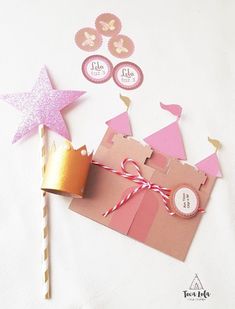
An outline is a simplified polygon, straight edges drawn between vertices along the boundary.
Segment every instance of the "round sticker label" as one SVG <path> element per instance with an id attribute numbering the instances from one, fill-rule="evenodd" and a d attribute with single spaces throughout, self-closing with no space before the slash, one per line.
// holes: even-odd
<path id="1" fill-rule="evenodd" d="M 143 80 L 143 73 L 141 69 L 135 64 L 131 62 L 122 62 L 115 66 L 113 73 L 113 78 L 115 83 L 120 87 L 127 90 L 132 90 L 137 88 L 142 84 Z"/>
<path id="2" fill-rule="evenodd" d="M 121 29 L 121 22 L 119 18 L 113 14 L 109 13 L 104 13 L 98 16 L 95 23 L 97 31 L 101 34 L 105 36 L 110 37 L 115 35 L 119 33 Z"/>
<path id="3" fill-rule="evenodd" d="M 199 197 L 197 193 L 194 189 L 187 185 L 181 185 L 174 190 L 173 191 L 171 197 L 171 204 L 174 209 L 174 210 L 179 216 L 187 218 L 193 217 L 198 212 L 199 206 Z"/>
<path id="4" fill-rule="evenodd" d="M 100 34 L 98 33 L 96 29 L 90 28 L 85 28 L 81 29 L 76 33 L 75 37 L 75 41 L 78 47 L 83 50 L 89 52 L 97 50 L 102 44 L 102 38 Z"/>
<path id="5" fill-rule="evenodd" d="M 85 59 L 82 65 L 82 71 L 85 77 L 90 81 L 94 83 L 103 83 L 109 80 L 112 76 L 112 71 L 113 67 L 111 62 L 105 57 L 100 55 L 94 55 Z"/>
<path id="6" fill-rule="evenodd" d="M 130 57 L 133 53 L 135 48 L 134 45 L 133 41 L 128 37 L 124 35 L 118 35 L 113 37 L 109 40 L 108 47 L 109 50 L 112 55 L 118 58 L 126 58 Z"/>

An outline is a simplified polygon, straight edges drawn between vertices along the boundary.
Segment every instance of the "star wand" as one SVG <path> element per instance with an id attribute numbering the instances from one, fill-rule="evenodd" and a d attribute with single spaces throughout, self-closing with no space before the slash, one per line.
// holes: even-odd
<path id="1" fill-rule="evenodd" d="M 23 113 L 23 118 L 13 139 L 13 144 L 37 127 L 39 131 L 40 140 L 42 177 L 44 175 L 46 163 L 46 133 L 45 128 L 47 127 L 70 141 L 70 136 L 63 118 L 61 114 L 61 110 L 72 103 L 85 93 L 84 91 L 60 90 L 53 89 L 46 69 L 44 66 L 41 70 L 38 78 L 31 92 L 1 95 L 0 99 L 10 104 Z M 48 206 L 45 191 L 41 191 L 42 220 L 43 224 L 43 295 L 45 299 L 51 298 L 50 287 L 49 247 L 48 222 Z"/>

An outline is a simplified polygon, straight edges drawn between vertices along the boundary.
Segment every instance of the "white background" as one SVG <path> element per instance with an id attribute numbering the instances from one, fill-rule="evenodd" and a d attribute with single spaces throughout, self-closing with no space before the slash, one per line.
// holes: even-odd
<path id="1" fill-rule="evenodd" d="M 82 27 L 94 25 L 95 18 L 102 12 L 112 12 L 119 16 L 123 24 L 122 33 L 128 35 L 134 40 L 136 49 L 134 55 L 127 60 L 136 62 L 143 69 L 145 80 L 141 88 L 131 92 L 120 91 L 132 98 L 133 104 L 129 112 L 135 136 L 140 139 L 173 121 L 174 117 L 159 108 L 159 102 L 182 104 L 183 116 L 180 122 L 189 162 L 195 163 L 212 153 L 213 149 L 206 140 L 208 135 L 221 141 L 224 147 L 219 153 L 224 178 L 217 181 L 206 213 L 203 218 L 187 258 L 183 263 L 84 218 L 68 210 L 70 199 L 51 195 L 50 204 L 51 259 L 52 300 L 42 300 L 41 245 L 41 231 L 39 141 L 38 135 L 34 134 L 15 145 L 10 144 L 22 114 L 2 101 L 0 106 L 0 308 L 5 309 L 79 309 L 113 309 L 192 308 L 232 309 L 235 305 L 235 235 L 234 153 L 235 145 L 233 134 L 235 126 L 234 26 L 235 2 L 227 0 L 179 0 L 125 1 L 33 0 L 7 1 L 1 0 L 0 23 L 0 94 L 27 91 L 31 89 L 42 66 L 46 65 L 57 88 L 87 90 L 87 94 L 80 102 L 65 110 L 63 114 L 69 127 L 75 146 L 87 144 L 89 149 L 96 148 L 106 128 L 104 121 L 125 110 L 119 98 L 120 89 L 111 81 L 102 85 L 91 84 L 81 74 L 81 63 L 89 54 L 78 49 L 74 42 L 74 35 Z M 204 286 L 212 295 L 204 302 L 191 302 L 184 299 L 182 291 L 188 288 L 196 272 Z M 109 57 L 116 65 L 120 61 L 111 56 L 106 49 L 107 39 L 98 53 Z M 59 145 L 63 139 L 50 132 L 50 142 L 55 139 Z"/>

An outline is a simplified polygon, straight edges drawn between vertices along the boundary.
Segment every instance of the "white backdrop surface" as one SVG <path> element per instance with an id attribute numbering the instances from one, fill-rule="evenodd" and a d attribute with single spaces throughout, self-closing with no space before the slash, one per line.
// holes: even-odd
<path id="1" fill-rule="evenodd" d="M 81 72 L 81 63 L 88 54 L 78 49 L 74 42 L 74 35 L 80 28 L 94 25 L 95 18 L 102 12 L 112 12 L 121 18 L 123 26 L 122 33 L 128 35 L 134 40 L 136 49 L 130 60 L 137 63 L 143 70 L 146 79 L 141 88 L 130 92 L 120 91 L 132 98 L 133 104 L 129 112 L 135 137 L 140 139 L 171 122 L 173 117 L 159 108 L 159 102 L 182 104 L 183 116 L 180 123 L 189 162 L 195 163 L 213 152 L 207 141 L 207 136 L 218 138 L 223 144 L 223 148 L 219 153 L 224 178 L 217 181 L 207 211 L 199 227 L 187 258 L 183 263 L 121 235 L 68 210 L 70 199 L 56 196 L 50 197 L 50 224 L 52 299 L 48 301 L 42 300 L 41 251 L 41 230 L 39 140 L 36 133 L 13 146 L 11 141 L 21 117 L 20 112 L 0 101 L 0 160 L 1 164 L 0 187 L 0 308 L 9 309 L 128 309 L 181 308 L 233 309 L 235 305 L 235 222 L 235 175 L 235 141 L 233 137 L 235 123 L 234 28 L 235 1 L 225 0 L 196 0 L 108 1 L 52 0 L 48 1 L 22 0 L 1 0 L 0 21 L 0 93 L 23 92 L 31 89 L 42 66 L 46 65 L 57 89 L 78 89 L 88 91 L 80 102 L 63 113 L 76 146 L 86 143 L 89 149 L 96 149 L 106 128 L 104 122 L 125 109 L 119 99 L 120 89 L 111 81 L 102 85 L 96 85 L 86 81 Z M 188 288 L 196 272 L 203 285 L 212 295 L 205 301 L 189 301 L 184 299 L 182 291 Z M 97 52 L 108 57 L 116 65 L 119 61 L 108 53 L 105 39 L 103 47 Z M 62 138 L 50 132 L 50 141 L 62 142 Z"/>

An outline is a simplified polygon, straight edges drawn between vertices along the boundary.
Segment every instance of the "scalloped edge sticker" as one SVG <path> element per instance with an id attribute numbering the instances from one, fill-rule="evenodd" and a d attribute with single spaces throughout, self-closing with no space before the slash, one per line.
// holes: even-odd
<path id="1" fill-rule="evenodd" d="M 88 57 L 83 61 L 82 66 L 82 72 L 86 79 L 90 81 L 91 82 L 96 83 L 98 84 L 107 82 L 112 76 L 113 68 L 111 61 L 107 58 L 101 55 L 93 55 Z"/>
<path id="2" fill-rule="evenodd" d="M 135 48 L 134 42 L 127 36 L 125 35 L 119 34 L 115 36 L 111 37 L 108 43 L 108 48 L 111 54 L 115 57 L 123 59 L 126 58 L 130 57 L 134 52 Z"/>
<path id="3" fill-rule="evenodd" d="M 88 27 L 84 28 L 83 28 L 78 31 L 75 36 L 75 42 L 79 48 L 85 51 L 90 52 L 94 51 L 101 47 L 102 43 L 103 42 L 102 37 L 97 31 L 98 30 Z"/>
<path id="4" fill-rule="evenodd" d="M 103 35 L 107 37 L 111 37 L 118 34 L 121 30 L 122 27 L 120 19 L 115 15 L 111 13 L 103 13 L 96 18 L 95 25 L 98 32 Z"/>
<path id="5" fill-rule="evenodd" d="M 125 61 L 127 62 L 122 62 L 116 65 L 113 70 L 113 79 L 116 84 L 121 88 L 127 90 L 132 90 L 137 88 L 140 87 L 143 82 L 144 78 L 144 77 L 143 73 L 140 67 L 134 63 Z"/>
<path id="6" fill-rule="evenodd" d="M 190 218 L 194 216 L 198 213 L 199 207 L 200 202 L 198 193 L 192 187 L 187 184 L 181 184 L 174 189 L 170 197 L 170 202 L 172 207 L 176 214 L 184 218 Z"/>

